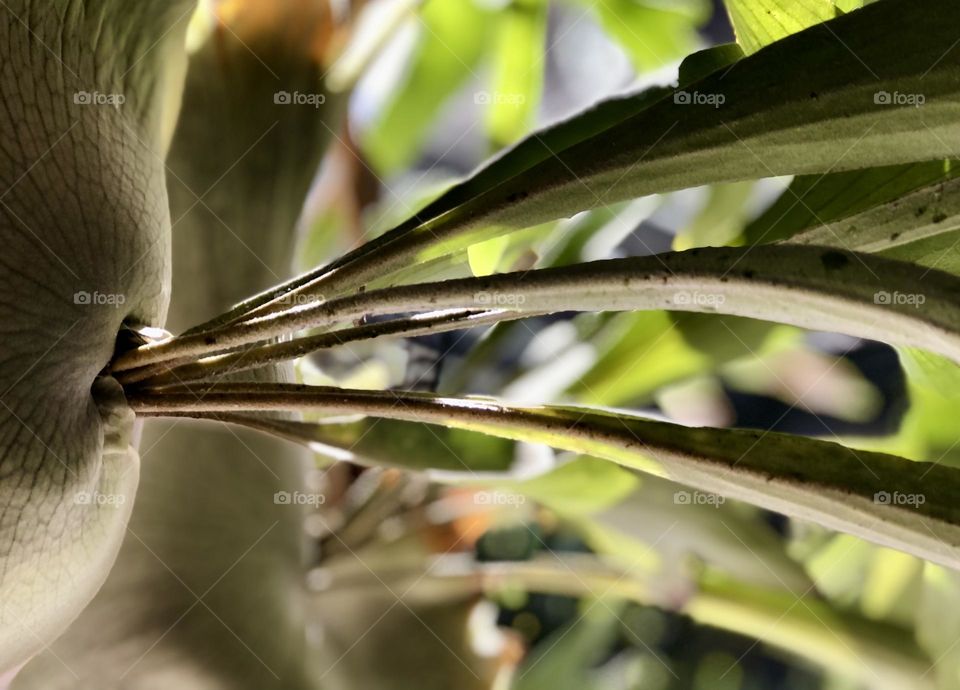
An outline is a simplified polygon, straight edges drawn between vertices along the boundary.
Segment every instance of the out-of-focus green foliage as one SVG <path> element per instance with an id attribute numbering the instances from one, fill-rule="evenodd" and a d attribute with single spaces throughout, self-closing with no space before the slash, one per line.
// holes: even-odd
<path id="1" fill-rule="evenodd" d="M 511 143 L 527 133 L 535 121 L 542 87 L 546 47 L 548 0 L 512 0 L 507 6 L 497 24 L 493 50 L 493 75 L 491 92 L 482 94 L 488 105 L 487 127 L 492 143 L 498 148 Z"/>
<path id="2" fill-rule="evenodd" d="M 638 71 L 654 69 L 668 61 L 682 57 L 692 51 L 699 41 L 695 29 L 705 23 L 709 16 L 709 4 L 703 0 L 679 0 L 668 3 L 662 3 L 655 0 L 601 0 L 597 3 L 586 0 L 575 0 L 595 14 L 604 30 L 625 49 Z"/>
<path id="3" fill-rule="evenodd" d="M 373 164 L 381 171 L 392 172 L 410 163 L 424 141 L 439 110 L 448 96 L 473 77 L 481 59 L 491 42 L 497 16 L 471 0 L 427 0 L 416 20 L 418 42 L 406 74 L 398 85 L 394 96 L 377 123 L 365 136 L 365 149 Z M 483 98 L 478 96 L 481 105 Z"/>
<path id="4" fill-rule="evenodd" d="M 551 3 L 546 0 L 507 0 L 497 3 L 474 0 L 426 0 L 409 25 L 415 29 L 416 42 L 400 82 L 394 85 L 386 107 L 363 137 L 364 149 L 374 166 L 383 173 L 394 173 L 413 162 L 448 101 L 469 84 L 474 91 L 469 95 L 477 115 L 473 122 L 484 121 L 487 135 L 494 149 L 512 143 L 531 130 L 537 122 L 545 71 L 553 49 L 563 49 L 547 43 L 547 21 Z M 668 4 L 647 0 L 603 0 L 599 2 L 568 0 L 554 5 L 574 13 L 577 23 L 591 15 L 626 52 L 640 72 L 683 57 L 699 44 L 696 29 L 710 17 L 707 0 L 689 0 Z"/>

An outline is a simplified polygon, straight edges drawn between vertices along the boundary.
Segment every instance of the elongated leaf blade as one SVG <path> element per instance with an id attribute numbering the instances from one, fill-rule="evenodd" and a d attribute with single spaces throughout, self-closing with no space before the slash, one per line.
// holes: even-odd
<path id="1" fill-rule="evenodd" d="M 355 319 L 420 311 L 496 309 L 495 317 L 506 320 L 527 315 L 574 311 L 668 310 L 730 314 L 926 349 L 960 363 L 960 279 L 949 274 L 879 257 L 814 246 L 770 245 L 761 247 L 700 249 L 641 258 L 593 262 L 573 266 L 390 288 L 333 300 L 224 330 L 188 336 L 140 348 L 118 358 L 113 367 L 117 371 L 210 354 L 279 337 L 305 328 L 330 327 Z"/>
<path id="2" fill-rule="evenodd" d="M 797 518 L 805 519 L 955 568 L 960 567 L 960 470 L 932 463 L 918 463 L 887 455 L 855 450 L 836 444 L 767 432 L 692 428 L 585 408 L 514 408 L 492 400 L 444 398 L 410 393 L 360 391 L 278 384 L 267 385 L 225 384 L 182 392 L 134 393 L 128 398 L 132 407 L 141 414 L 225 414 L 282 409 L 317 409 L 326 413 L 357 414 L 454 428 L 519 441 L 537 443 L 602 458 L 696 488 L 741 500 Z M 311 425 L 302 425 L 299 432 L 304 440 L 311 440 Z"/>
<path id="3" fill-rule="evenodd" d="M 798 242 L 839 246 L 862 251 L 871 251 L 874 240 L 885 239 L 893 243 L 913 227 L 926 225 L 936 211 L 926 215 L 931 197 L 936 196 L 941 184 L 956 175 L 957 166 L 949 161 L 938 160 L 929 162 L 876 168 L 823 175 L 802 176 L 795 179 L 774 204 L 744 230 L 744 239 L 749 244 L 768 243 L 795 237 Z M 883 229 L 870 227 L 877 222 L 883 223 Z M 907 208 L 916 215 L 906 215 Z M 918 203 L 911 203 L 915 195 Z"/>
<path id="4" fill-rule="evenodd" d="M 425 3 L 416 26 L 420 32 L 419 43 L 402 83 L 387 105 L 382 116 L 364 137 L 364 148 L 378 170 L 389 173 L 395 172 L 411 162 L 417 154 L 440 108 L 454 91 L 474 75 L 480 59 L 489 45 L 492 14 L 470 0 L 450 0 L 440 3 Z"/>

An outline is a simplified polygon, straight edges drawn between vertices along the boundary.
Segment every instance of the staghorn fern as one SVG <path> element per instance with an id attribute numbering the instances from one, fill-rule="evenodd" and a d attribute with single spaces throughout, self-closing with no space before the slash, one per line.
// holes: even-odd
<path id="1" fill-rule="evenodd" d="M 190 417 L 244 427 L 347 457 L 360 464 L 463 473 L 482 483 L 497 484 L 491 473 L 510 471 L 517 443 L 537 443 L 610 462 L 640 476 L 651 475 L 819 524 L 955 569 L 960 565 L 960 469 L 786 434 L 686 427 L 596 406 L 513 406 L 495 399 L 277 383 L 259 374 L 316 351 L 378 338 L 427 335 L 566 312 L 673 311 L 740 316 L 883 341 L 898 347 L 907 370 L 944 384 L 960 362 L 960 281 L 943 258 L 952 245 L 949 160 L 960 137 L 960 66 L 954 51 L 960 8 L 946 1 L 885 0 L 846 15 L 833 3 L 807 3 L 820 14 L 800 19 L 789 37 L 766 25 L 752 27 L 745 52 L 718 49 L 689 57 L 676 90 L 660 88 L 605 103 L 523 140 L 394 228 L 330 263 L 254 295 L 217 315 L 204 313 L 180 335 L 159 339 L 141 325 L 161 325 L 162 316 L 131 313 L 126 320 L 141 346 L 118 348 L 96 386 L 122 386 L 126 401 L 111 403 L 140 417 Z M 798 175 L 781 202 L 786 208 L 767 228 L 747 230 L 751 244 L 434 281 L 427 278 L 441 266 L 461 266 L 471 246 L 543 223 L 649 194 L 778 175 Z M 468 566 L 464 575 L 437 578 L 455 589 L 449 601 L 464 601 L 505 581 L 548 592 L 583 594 L 584 583 L 617 583 L 620 597 L 684 610 L 696 619 L 761 637 L 779 610 L 763 597 L 739 597 L 736 585 L 707 581 L 682 605 L 662 596 L 632 567 L 620 572 L 587 557 L 562 571 L 540 565 Z M 922 654 L 896 635 L 819 604 L 813 616 L 837 616 L 850 632 L 848 643 L 873 665 L 898 654 L 881 675 L 837 654 L 801 618 L 787 617 L 786 635 L 771 642 L 876 687 L 932 687 Z M 827 203 L 865 180 L 895 180 L 881 197 L 831 208 Z M 295 659 L 285 687 L 323 687 L 310 665 Z M 166 135 L 154 121 L 162 109 L 144 107 L 153 150 L 164 151 Z M 34 650 L 9 645 L 0 660 L 5 668 L 21 664 Z M 106 323 L 97 332 L 112 335 L 121 328 L 116 311 L 96 310 Z M 785 217 L 795 229 L 775 236 L 784 242 L 758 247 Z M 265 221 L 290 229 L 293 219 L 264 212 Z M 241 673 L 231 687 L 266 687 Z M 742 40 L 749 17 L 739 9 L 733 13 Z M 399 436 L 416 445 L 417 453 L 396 453 Z M 76 606 L 45 632 L 52 635 L 80 608 Z M 155 280 L 147 293 L 165 296 L 166 282 Z M 282 256 L 290 236 L 277 234 Z M 231 294 L 236 286 L 210 285 Z M 20 682 L 31 683 L 30 666 Z"/>

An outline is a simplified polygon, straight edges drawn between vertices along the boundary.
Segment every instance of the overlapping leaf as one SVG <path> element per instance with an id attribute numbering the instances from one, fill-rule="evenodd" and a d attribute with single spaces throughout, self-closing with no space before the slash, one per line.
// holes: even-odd
<path id="1" fill-rule="evenodd" d="M 355 288 L 409 264 L 432 259 L 498 234 L 630 198 L 700 185 L 778 175 L 823 173 L 935 159 L 958 140 L 958 63 L 952 49 L 955 38 L 951 28 L 960 17 L 960 8 L 950 2 L 936 2 L 937 11 L 903 0 L 887 0 L 784 39 L 677 92 L 658 90 L 608 102 L 557 126 L 531 136 L 420 211 L 413 218 L 333 264 L 248 301 L 221 320 L 237 319 L 292 289 L 309 285 L 309 291 L 330 295 Z M 924 109 L 902 103 L 899 95 L 924 97 Z M 893 42 L 905 48 L 899 51 L 888 50 Z"/>

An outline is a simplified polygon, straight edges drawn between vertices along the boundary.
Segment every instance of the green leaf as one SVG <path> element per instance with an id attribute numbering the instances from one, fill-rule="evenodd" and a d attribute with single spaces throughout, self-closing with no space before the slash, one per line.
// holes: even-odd
<path id="1" fill-rule="evenodd" d="M 911 380 L 936 392 L 943 397 L 956 399 L 960 397 L 960 369 L 957 364 L 940 356 L 914 348 L 903 347 L 898 349 L 898 354 L 905 371 Z"/>
<path id="2" fill-rule="evenodd" d="M 679 85 L 683 87 L 694 83 L 709 76 L 710 74 L 729 67 L 745 56 L 741 47 L 736 43 L 726 43 L 692 53 L 683 60 L 679 69 Z"/>
<path id="3" fill-rule="evenodd" d="M 709 18 L 709 5 L 702 0 L 674 0 L 668 4 L 654 0 L 579 0 L 595 13 L 604 31 L 624 49 L 639 72 L 645 72 L 660 66 L 687 53 L 698 44 L 696 29 Z"/>
<path id="4" fill-rule="evenodd" d="M 905 624 L 913 621 L 909 620 L 915 612 L 915 600 L 921 575 L 924 568 L 923 562 L 906 554 L 883 548 L 876 548 L 872 555 L 869 572 L 863 585 L 863 592 L 861 598 L 861 608 L 867 617 L 875 620 L 884 619 L 892 620 L 901 618 Z"/>
<path id="5" fill-rule="evenodd" d="M 554 632 L 536 648 L 519 669 L 515 690 L 581 690 L 595 687 L 591 682 L 591 670 L 606 656 L 611 645 L 616 641 L 622 605 L 613 606 L 605 604 L 591 606 L 573 622 Z"/>
<path id="6" fill-rule="evenodd" d="M 547 14 L 548 4 L 545 0 L 513 0 L 498 17 L 494 41 L 494 75 L 490 97 L 490 108 L 487 114 L 487 130 L 496 149 L 511 143 L 527 133 L 537 111 L 540 100 L 545 64 Z"/>
<path id="7" fill-rule="evenodd" d="M 516 443 L 507 439 L 481 435 L 458 429 L 389 419 L 381 419 L 373 423 L 367 420 L 345 423 L 323 423 L 315 425 L 265 422 L 260 429 L 297 441 L 302 440 L 305 429 L 309 429 L 311 450 L 336 461 L 350 457 L 365 464 L 422 471 L 427 470 L 455 473 L 508 473 L 515 463 Z"/>
<path id="8" fill-rule="evenodd" d="M 746 220 L 747 212 L 746 205 L 754 189 L 753 182 L 736 183 L 715 185 L 708 190 L 707 202 L 692 223 L 679 231 L 674 242 L 674 248 L 680 250 L 705 246 L 725 246 L 730 244 L 742 234 Z"/>
<path id="9" fill-rule="evenodd" d="M 766 522 L 761 511 L 748 510 L 741 504 L 725 501 L 716 495 L 691 492 L 672 482 L 644 475 L 637 489 L 625 499 L 599 513 L 580 517 L 574 523 L 592 549 L 630 570 L 644 568 L 672 580 L 678 577 L 691 578 L 704 567 L 723 572 L 749 585 L 786 590 L 801 594 L 813 584 L 800 565 L 786 554 L 782 538 Z M 693 558 L 698 565 L 692 568 L 684 567 Z"/>
<path id="10" fill-rule="evenodd" d="M 217 420 L 245 424 L 250 418 L 238 413 L 273 410 L 314 410 L 329 414 L 354 414 L 455 428 L 513 440 L 541 444 L 608 460 L 705 491 L 730 497 L 835 529 L 951 567 L 960 567 L 960 508 L 955 500 L 960 490 L 960 471 L 934 463 L 918 463 L 887 455 L 854 450 L 836 444 L 768 432 L 691 428 L 586 408 L 518 408 L 485 399 L 460 399 L 384 391 L 362 391 L 283 384 L 217 384 L 183 391 L 131 392 L 127 400 L 137 414 L 201 416 L 214 413 Z M 254 418 L 249 424 L 262 429 L 282 429 L 284 435 L 312 443 L 313 425 Z"/>
<path id="11" fill-rule="evenodd" d="M 901 262 L 823 247 L 769 244 L 761 247 L 700 249 L 641 258 L 593 262 L 573 266 L 395 287 L 322 302 L 235 327 L 185 336 L 139 348 L 118 357 L 112 367 L 115 372 L 179 362 L 269 340 L 308 328 L 327 328 L 356 319 L 416 311 L 491 310 L 489 316 L 501 320 L 568 311 L 670 310 L 727 314 L 846 334 L 930 351 L 960 363 L 960 278 Z M 295 340 L 275 346 L 296 351 L 301 341 Z M 910 299 L 891 299 L 889 295 L 903 295 Z M 924 309 L 916 308 L 922 298 Z"/>
<path id="12" fill-rule="evenodd" d="M 565 515 L 594 513 L 618 503 L 635 489 L 640 484 L 636 475 L 614 464 L 591 457 L 579 457 L 542 476 L 521 482 L 516 482 L 507 486 Z"/>
<path id="13" fill-rule="evenodd" d="M 746 228 L 744 233 L 747 244 L 767 243 L 796 236 L 797 241 L 841 246 L 862 251 L 872 251 L 898 239 L 913 228 L 928 226 L 930 218 L 938 213 L 929 207 L 941 196 L 942 183 L 954 177 L 958 168 L 949 161 L 938 160 L 913 164 L 890 166 L 822 175 L 797 177 L 772 206 Z"/>
<path id="14" fill-rule="evenodd" d="M 879 546 L 875 546 L 848 535 L 838 535 L 807 525 L 798 525 L 793 531 L 796 539 L 790 547 L 794 557 L 801 561 L 814 580 L 816 588 L 826 599 L 845 610 L 859 610 L 869 619 L 909 628 L 913 626 L 918 600 L 923 589 L 921 575 L 924 568 L 924 562 L 911 556 Z"/>
<path id="15" fill-rule="evenodd" d="M 714 372 L 721 366 L 740 357 L 752 357 L 763 352 L 767 343 L 778 334 L 800 333 L 794 330 L 751 319 L 711 314 L 652 312 L 614 314 L 601 329 L 582 340 L 597 350 L 597 361 L 567 391 L 577 403 L 605 406 L 633 406 L 649 404 L 656 392 L 664 387 L 697 376 Z"/>
<path id="16" fill-rule="evenodd" d="M 908 194 L 901 194 L 887 202 L 797 235 L 791 241 L 803 244 L 836 244 L 862 251 L 879 253 L 885 256 L 960 275 L 960 250 L 956 247 L 960 228 L 960 203 L 956 200 L 960 182 L 955 176 L 960 168 L 948 161 L 928 164 L 926 174 L 935 181 Z M 939 166 L 939 173 L 934 172 Z"/>
<path id="17" fill-rule="evenodd" d="M 937 662 L 931 668 L 932 673 L 940 682 L 939 687 L 946 689 L 955 686 L 956 680 L 960 674 L 960 647 L 955 643 L 960 636 L 960 621 L 955 614 L 960 601 L 960 573 L 928 564 L 924 572 L 924 590 L 917 612 L 917 620 L 916 633 L 919 644 Z"/>
<path id="18" fill-rule="evenodd" d="M 725 0 L 726 5 L 739 42 L 747 54 L 751 54 L 768 45 L 816 24 L 833 19 L 842 13 L 833 0 Z"/>
<path id="19" fill-rule="evenodd" d="M 617 314 L 591 342 L 598 350 L 598 361 L 570 389 L 570 394 L 583 404 L 615 406 L 645 401 L 657 389 L 667 384 L 696 374 L 709 368 L 714 361 L 711 356 L 691 347 L 676 326 L 676 321 L 666 311 Z"/>
<path id="20" fill-rule="evenodd" d="M 500 236 L 468 247 L 468 254 L 470 267 L 474 276 L 480 276 L 491 275 L 497 271 L 504 253 L 510 242 L 510 238 L 506 236 Z"/>
<path id="21" fill-rule="evenodd" d="M 403 82 L 399 84 L 392 99 L 381 117 L 362 138 L 364 151 L 377 169 L 385 173 L 395 172 L 409 164 L 418 153 L 438 112 L 451 94 L 474 75 L 481 58 L 489 46 L 489 32 L 492 25 L 490 13 L 471 0 L 445 0 L 425 3 L 417 26 L 420 31 L 420 41 Z"/>
<path id="22" fill-rule="evenodd" d="M 960 430 L 956 423 L 957 398 L 956 389 L 940 392 L 948 387 L 936 381 L 937 370 L 933 369 L 918 375 L 910 368 L 915 365 L 906 359 L 901 351 L 901 359 L 908 374 L 908 389 L 909 407 L 901 422 L 899 431 L 893 436 L 871 439 L 860 439 L 857 446 L 919 460 L 933 460 L 945 465 L 956 467 L 960 465 Z M 956 379 L 955 366 L 952 371 L 947 370 L 942 374 L 945 381 Z M 930 376 L 932 380 L 926 380 L 925 376 Z"/>
<path id="23" fill-rule="evenodd" d="M 696 620 L 715 625 L 723 620 L 723 628 L 761 639 L 769 644 L 814 661 L 826 669 L 855 681 L 858 687 L 870 687 L 879 690 L 897 690 L 904 688 L 931 690 L 937 687 L 930 673 L 933 660 L 919 652 L 911 635 L 899 628 L 860 617 L 847 615 L 841 616 L 835 608 L 811 596 L 808 601 L 782 591 L 771 591 L 760 588 L 745 588 L 720 577 L 713 577 L 700 584 L 702 600 L 691 602 L 684 610 Z"/>
<path id="24" fill-rule="evenodd" d="M 720 365 L 741 357 L 761 354 L 767 342 L 775 336 L 779 336 L 786 340 L 792 340 L 795 329 L 777 328 L 768 323 L 752 319 L 712 314 L 699 314 L 683 313 L 673 315 L 673 320 L 679 332 L 688 346 L 710 357 L 712 363 Z"/>

